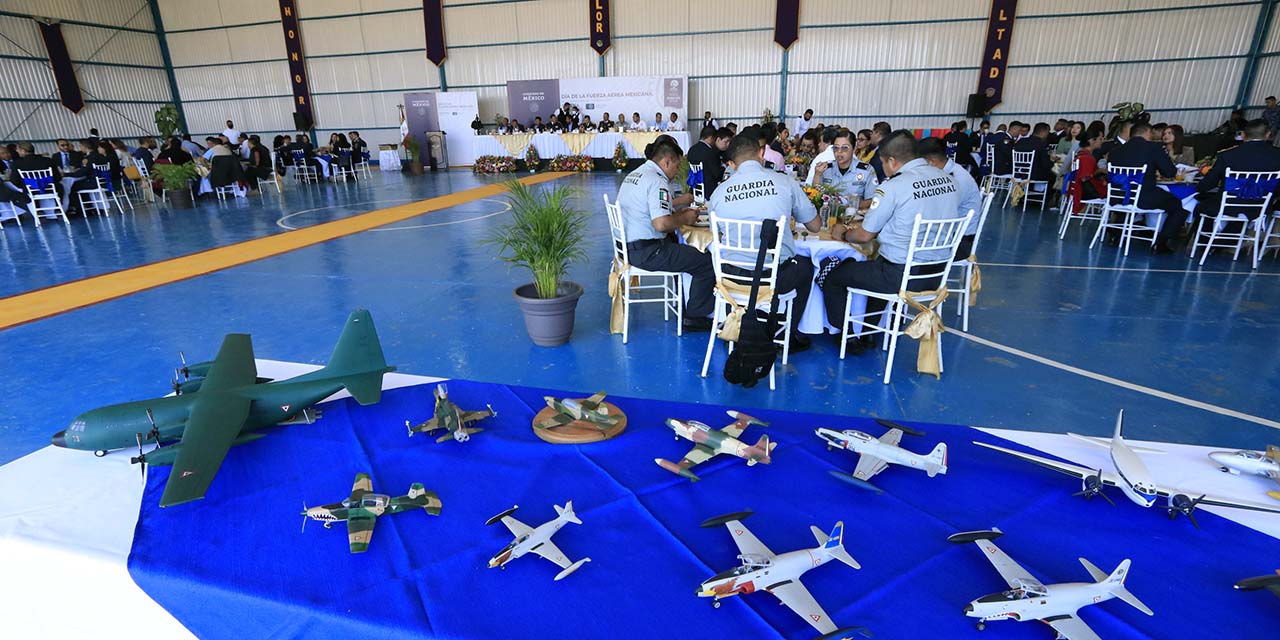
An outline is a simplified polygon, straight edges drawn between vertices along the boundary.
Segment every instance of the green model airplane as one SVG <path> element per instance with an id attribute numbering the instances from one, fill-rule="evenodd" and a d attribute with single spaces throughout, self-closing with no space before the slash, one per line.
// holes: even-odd
<path id="1" fill-rule="evenodd" d="M 494 417 L 498 414 L 488 405 L 487 410 L 465 411 L 449 400 L 447 387 L 443 384 L 438 384 L 434 390 L 435 404 L 433 418 L 414 427 L 407 419 L 405 423 L 411 438 L 415 432 L 428 434 L 439 429 L 445 429 L 449 432 L 437 438 L 438 443 L 451 438 L 459 442 L 467 442 L 472 434 L 481 432 L 484 428 L 469 427 L 469 425 L 489 417 Z"/>
<path id="2" fill-rule="evenodd" d="M 326 367 L 288 380 L 274 382 L 258 378 L 249 334 L 227 334 L 214 361 L 191 366 L 188 370 L 204 378 L 187 381 L 178 395 L 102 407 L 80 414 L 67 429 L 52 436 L 53 446 L 93 451 L 100 456 L 109 451 L 137 446 L 140 454 L 131 461 L 145 465 L 174 465 L 160 501 L 161 508 L 203 498 L 230 447 L 262 438 L 261 429 L 301 418 L 311 420 L 310 406 L 345 388 L 362 406 L 380 401 L 383 374 L 396 369 L 387 365 L 370 314 L 367 310 L 355 310 L 350 316 Z M 172 443 L 142 454 L 143 442 Z"/>
<path id="3" fill-rule="evenodd" d="M 421 483 L 412 484 L 407 495 L 393 498 L 383 494 L 372 493 L 372 481 L 367 473 L 357 473 L 351 493 L 347 499 L 337 503 L 304 509 L 302 513 L 304 531 L 307 518 L 323 522 L 326 529 L 335 522 L 346 521 L 351 554 L 367 552 L 377 517 L 399 513 L 418 508 L 422 508 L 432 515 L 440 515 L 442 504 L 435 492 L 427 491 Z"/>

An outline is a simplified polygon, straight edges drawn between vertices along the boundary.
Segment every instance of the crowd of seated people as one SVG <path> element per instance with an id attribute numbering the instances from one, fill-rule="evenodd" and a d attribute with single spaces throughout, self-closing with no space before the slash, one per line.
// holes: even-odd
<path id="1" fill-rule="evenodd" d="M 630 120 L 622 113 L 617 114 L 616 120 L 609 112 L 603 112 L 598 120 L 575 105 L 566 102 L 546 118 L 536 115 L 531 123 L 524 125 L 515 119 L 502 116 L 498 116 L 490 132 L 496 135 L 557 133 L 635 132 L 640 131 L 669 132 L 689 130 L 678 112 L 655 113 L 653 122 L 644 121 L 638 112 L 632 113 Z M 478 134 L 486 133 L 485 126 L 477 114 L 471 128 Z M 715 122 L 709 111 L 704 114 L 704 122 Z"/>

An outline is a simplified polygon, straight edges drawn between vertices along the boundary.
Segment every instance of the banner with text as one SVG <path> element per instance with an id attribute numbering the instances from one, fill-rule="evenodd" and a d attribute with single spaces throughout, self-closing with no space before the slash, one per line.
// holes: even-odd
<path id="1" fill-rule="evenodd" d="M 686 76 L 648 77 L 602 77 L 550 80 L 507 81 L 508 116 L 528 125 L 538 116 L 548 123 L 558 107 L 566 102 L 578 107 L 581 114 L 591 116 L 594 121 L 599 121 L 605 112 L 615 121 L 620 113 L 630 120 L 632 114 L 639 113 L 642 121 L 651 122 L 656 113 L 662 113 L 665 120 L 671 112 L 677 113 L 682 121 L 686 120 L 688 83 Z"/>
<path id="2" fill-rule="evenodd" d="M 295 127 L 301 131 L 314 127 L 315 121 L 308 81 L 295 0 L 279 0 L 280 9 L 292 90 L 294 98 L 293 107 L 295 114 Z"/>
<path id="3" fill-rule="evenodd" d="M 405 113 L 409 131 L 421 145 L 425 142 L 427 132 L 442 131 L 446 134 L 446 144 L 449 166 L 467 166 L 474 162 L 473 140 L 475 135 L 469 126 L 478 113 L 478 94 L 473 91 L 451 91 L 447 92 L 416 92 L 404 94 Z M 423 147 L 424 158 L 427 152 Z"/>
<path id="4" fill-rule="evenodd" d="M 1017 0 L 992 0 L 991 11 L 988 22 L 988 28 L 977 92 L 985 99 L 985 110 L 989 111 L 1002 102 L 1003 89 L 1017 5 Z"/>
<path id="5" fill-rule="evenodd" d="M 588 0 L 589 10 L 590 39 L 592 48 L 602 57 L 611 46 L 610 5 L 609 0 Z"/>

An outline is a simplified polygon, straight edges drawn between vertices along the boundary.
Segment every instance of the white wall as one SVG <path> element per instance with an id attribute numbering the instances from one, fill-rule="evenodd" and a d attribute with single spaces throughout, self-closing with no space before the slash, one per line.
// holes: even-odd
<path id="1" fill-rule="evenodd" d="M 101 0 L 81 3 L 70 0 L 0 0 L 0 107 L 0 141 L 30 140 L 42 151 L 52 151 L 54 139 L 87 137 L 89 128 L 97 128 L 103 137 L 119 137 L 136 144 L 136 137 L 154 134 L 154 112 L 170 99 L 170 91 L 152 22 L 151 11 L 146 0 Z M 65 20 L 62 29 L 86 106 L 78 115 L 59 104 L 56 85 L 47 62 L 47 51 L 31 14 Z"/>

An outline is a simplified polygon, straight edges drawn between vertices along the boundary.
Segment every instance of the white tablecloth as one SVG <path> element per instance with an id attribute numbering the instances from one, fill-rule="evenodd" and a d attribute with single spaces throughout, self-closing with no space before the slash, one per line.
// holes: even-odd
<path id="1" fill-rule="evenodd" d="M 815 278 L 818 272 L 820 261 L 830 257 L 865 261 L 866 257 L 848 244 L 835 241 L 815 240 L 796 240 L 795 245 L 797 255 L 810 258 L 813 264 Z M 827 320 L 823 293 L 816 283 L 811 283 L 810 296 L 797 327 L 801 333 L 808 334 L 839 333 L 841 328 L 832 326 Z M 865 312 L 866 296 L 857 295 L 853 297 L 850 312 L 856 316 Z"/>
<path id="2" fill-rule="evenodd" d="M 618 143 L 623 143 L 629 157 L 634 158 L 643 158 L 643 149 L 638 149 L 620 133 L 614 132 L 597 133 L 584 148 L 582 154 L 595 158 L 612 158 Z M 557 155 L 568 155 L 573 153 L 560 135 L 552 133 L 533 134 L 530 142 L 538 149 L 540 158 L 549 159 Z M 494 135 L 473 136 L 473 149 L 476 157 L 491 155 L 500 157 L 513 155 Z M 690 137 L 687 131 L 669 133 L 686 153 L 690 146 Z M 519 150 L 513 157 L 523 158 L 527 147 Z"/>
<path id="3" fill-rule="evenodd" d="M 378 155 L 379 161 L 379 166 L 381 171 L 392 171 L 396 172 L 401 171 L 402 167 L 401 160 L 398 151 L 392 150 L 381 150 Z"/>

